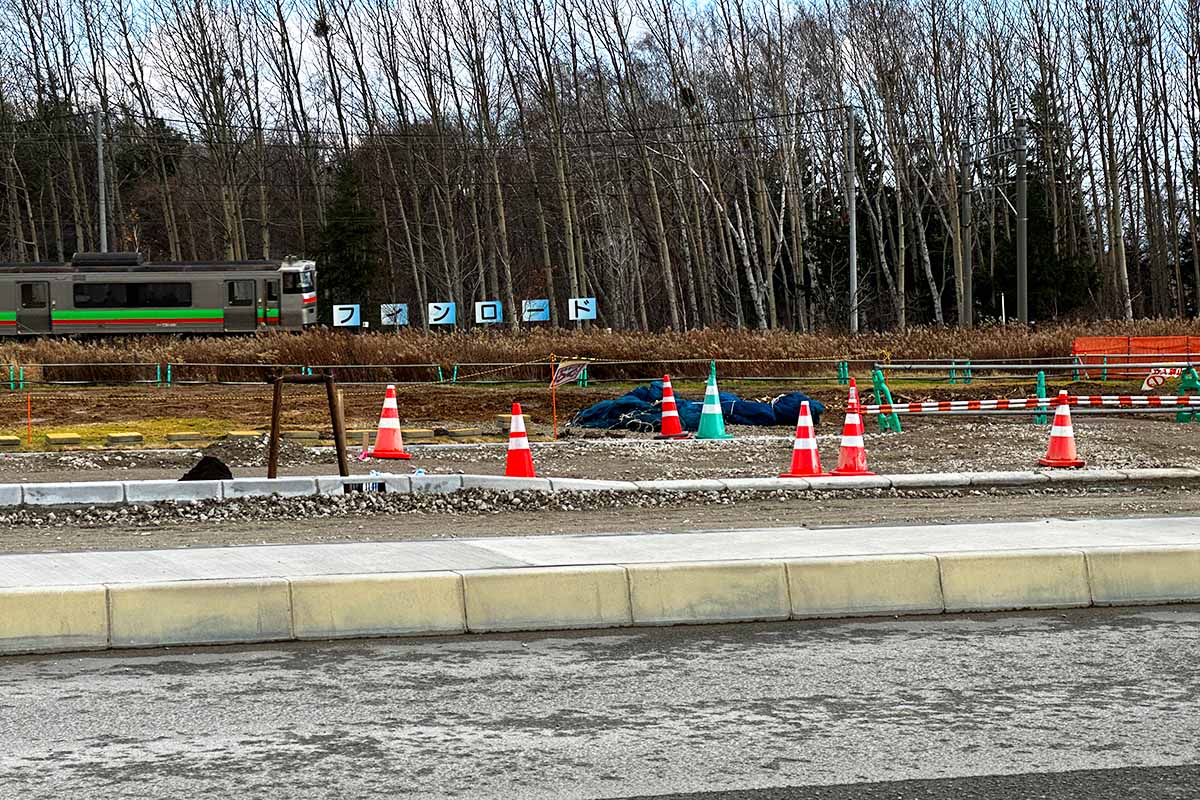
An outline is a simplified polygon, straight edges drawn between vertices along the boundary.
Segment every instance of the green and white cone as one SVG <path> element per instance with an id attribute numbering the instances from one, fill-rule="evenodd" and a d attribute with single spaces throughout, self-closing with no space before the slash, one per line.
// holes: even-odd
<path id="1" fill-rule="evenodd" d="M 705 396 L 696 439 L 733 439 L 732 435 L 726 434 L 714 369 L 710 374 L 706 388 Z"/>

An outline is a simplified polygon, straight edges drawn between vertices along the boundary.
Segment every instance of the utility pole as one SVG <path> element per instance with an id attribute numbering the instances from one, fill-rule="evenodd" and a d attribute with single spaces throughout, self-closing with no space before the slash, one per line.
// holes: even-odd
<path id="1" fill-rule="evenodd" d="M 1017 117 L 1014 123 L 1014 133 L 1016 140 L 1016 278 L 1017 298 L 1017 319 L 1022 324 L 1029 324 L 1027 257 L 1027 229 L 1028 221 L 1027 198 L 1027 167 L 1026 120 L 1022 117 Z"/>
<path id="2" fill-rule="evenodd" d="M 103 253 L 108 251 L 107 224 L 107 205 L 103 142 L 103 131 L 101 123 L 101 114 L 98 109 L 93 115 L 96 138 L 99 207 L 98 211 L 99 225 L 99 251 Z"/>
<path id="3" fill-rule="evenodd" d="M 852 335 L 859 331 L 857 252 L 856 185 L 855 146 L 856 142 L 855 119 L 853 108 L 847 107 L 847 177 L 846 181 L 849 231 L 849 283 L 850 331 Z"/>
<path id="4" fill-rule="evenodd" d="M 959 327 L 973 327 L 973 276 L 971 227 L 973 222 L 972 195 L 972 165 L 969 142 L 964 138 L 960 144 L 960 197 L 959 210 L 960 234 L 961 296 L 962 300 L 959 310 Z"/>

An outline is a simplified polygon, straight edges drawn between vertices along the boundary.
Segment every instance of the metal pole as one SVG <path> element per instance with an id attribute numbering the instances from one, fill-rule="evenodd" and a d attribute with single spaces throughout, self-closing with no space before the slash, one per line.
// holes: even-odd
<path id="1" fill-rule="evenodd" d="M 973 323 L 973 284 L 972 241 L 971 230 L 973 213 L 972 206 L 972 185 L 970 149 L 967 141 L 963 140 L 960 145 L 960 219 L 960 254 L 962 283 L 961 288 L 962 302 L 959 311 L 959 326 L 971 327 Z"/>
<path id="2" fill-rule="evenodd" d="M 96 110 L 93 115 L 96 137 L 97 168 L 98 180 L 98 199 L 99 207 L 98 211 L 99 227 L 99 252 L 108 252 L 107 212 L 106 186 L 103 143 L 103 134 L 100 111 Z"/>
<path id="3" fill-rule="evenodd" d="M 1017 319 L 1022 324 L 1029 324 L 1027 257 L 1027 225 L 1028 221 L 1027 202 L 1027 175 L 1026 122 L 1024 118 L 1018 117 L 1015 121 L 1014 130 L 1017 154 L 1016 195 L 1016 277 L 1017 299 Z"/>
<path id="4" fill-rule="evenodd" d="M 271 417 L 271 426 L 269 440 L 268 465 L 267 478 L 277 478 L 280 443 L 280 419 L 281 413 L 283 380 L 281 376 L 275 378 L 273 382 L 273 397 Z"/>
<path id="5" fill-rule="evenodd" d="M 855 146 L 856 142 L 855 119 L 853 109 L 847 107 L 847 193 L 849 236 L 849 284 L 850 330 L 852 334 L 857 333 L 859 328 L 857 253 L 856 185 Z"/>
<path id="6" fill-rule="evenodd" d="M 346 447 L 345 434 L 340 396 L 335 384 L 334 378 L 331 372 L 326 372 L 324 380 L 334 437 L 336 454 L 340 476 L 345 477 L 349 475 Z"/>

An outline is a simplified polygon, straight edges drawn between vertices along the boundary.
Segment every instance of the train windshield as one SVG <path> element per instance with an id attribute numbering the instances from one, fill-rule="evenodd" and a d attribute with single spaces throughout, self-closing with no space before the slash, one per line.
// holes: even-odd
<path id="1" fill-rule="evenodd" d="M 310 293 L 315 291 L 314 271 L 310 270 L 302 271 L 289 271 L 283 273 L 283 290 L 285 294 L 291 294 Z"/>

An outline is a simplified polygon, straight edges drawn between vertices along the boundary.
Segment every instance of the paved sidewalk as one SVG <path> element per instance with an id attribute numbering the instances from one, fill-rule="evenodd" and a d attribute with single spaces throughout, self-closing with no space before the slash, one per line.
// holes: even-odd
<path id="1" fill-rule="evenodd" d="M 1200 546 L 1200 517 L 1095 519 L 827 529 L 775 528 L 691 533 L 516 537 L 471 540 L 251 546 L 247 547 L 0 555 L 0 588 L 195 580 L 246 579 L 264 577 L 302 577 L 349 574 L 358 575 L 536 567 L 731 561 L 987 551 L 1187 545 Z"/>
<path id="2" fill-rule="evenodd" d="M 15 555 L 0 556 L 0 654 L 289 640 L 737 622 L 744 621 L 1200 601 L 1200 517 L 1152 519 L 1076 520 L 839 529 L 766 529 L 674 534 L 639 534 Z"/>

